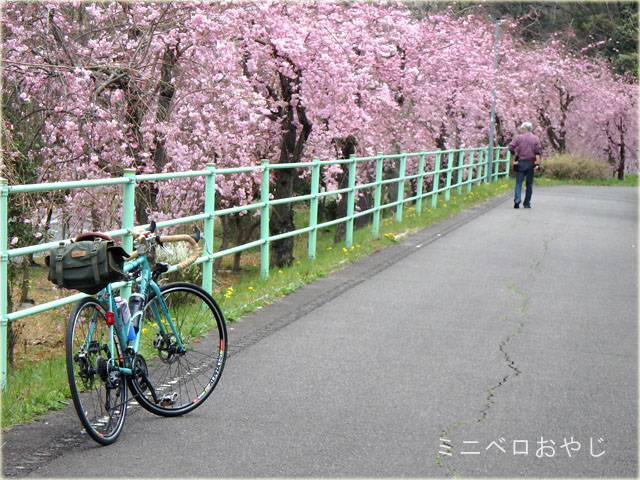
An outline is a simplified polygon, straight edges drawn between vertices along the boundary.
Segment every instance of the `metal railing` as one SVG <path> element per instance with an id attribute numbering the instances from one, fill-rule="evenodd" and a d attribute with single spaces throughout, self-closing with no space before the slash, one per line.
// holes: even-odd
<path id="1" fill-rule="evenodd" d="M 395 206 L 395 221 L 400 222 L 403 216 L 403 205 L 415 201 L 416 214 L 420 214 L 423 200 L 430 196 L 432 209 L 437 206 L 438 195 L 442 193 L 448 202 L 452 188 L 460 193 L 464 185 L 469 192 L 472 185 L 509 175 L 510 152 L 504 147 L 494 148 L 493 172 L 488 175 L 488 147 L 412 153 L 322 161 L 317 158 L 305 163 L 270 164 L 265 160 L 258 166 L 219 169 L 213 164 L 207 164 L 205 170 L 171 173 L 136 175 L 134 170 L 125 170 L 123 177 L 75 182 L 65 182 L 9 186 L 7 179 L 0 179 L 0 388 L 5 388 L 7 369 L 7 326 L 9 322 L 75 302 L 87 295 L 80 293 L 14 312 L 8 313 L 8 263 L 11 258 L 48 251 L 59 245 L 60 240 L 27 247 L 8 248 L 8 196 L 17 194 L 122 185 L 122 206 L 121 229 L 103 232 L 113 237 L 122 237 L 122 246 L 127 251 L 133 250 L 134 204 L 136 183 L 169 180 L 179 178 L 204 177 L 204 212 L 158 223 L 158 228 L 171 227 L 200 221 L 204 222 L 203 232 L 206 244 L 211 247 L 214 242 L 214 219 L 224 215 L 255 210 L 260 210 L 260 239 L 217 252 L 205 252 L 194 264 L 203 264 L 202 285 L 208 292 L 212 292 L 213 262 L 217 258 L 260 246 L 260 275 L 265 281 L 269 275 L 269 242 L 308 233 L 308 256 L 313 259 L 316 255 L 317 230 L 344 222 L 346 248 L 351 248 L 353 241 L 354 219 L 366 215 L 372 215 L 372 237 L 379 237 L 381 211 Z M 261 171 L 261 190 L 259 200 L 254 203 L 219 210 L 215 209 L 215 176 Z M 269 199 L 269 178 L 271 169 L 310 169 L 310 194 L 274 200 Z M 272 205 L 309 201 L 309 225 L 296 230 L 271 236 L 269 230 L 269 209 Z M 319 198 L 347 194 L 347 211 L 345 217 L 318 223 Z M 322 166 L 345 165 L 348 173 L 348 187 L 320 192 L 320 173 Z M 363 184 L 356 184 L 356 165 L 365 162 L 375 162 L 375 181 Z M 373 208 L 355 212 L 356 191 L 373 189 Z M 397 196 L 395 200 L 383 204 L 382 187 L 397 184 Z M 383 179 L 384 161 L 393 161 L 398 177 Z M 125 282 L 115 284 L 125 299 L 129 295 L 131 286 Z M 416 173 L 406 175 L 407 159 L 417 160 Z M 425 161 L 433 157 L 433 170 L 425 171 Z M 432 177 L 430 190 L 425 191 L 425 179 Z M 406 189 L 407 183 L 413 180 L 415 189 Z"/>

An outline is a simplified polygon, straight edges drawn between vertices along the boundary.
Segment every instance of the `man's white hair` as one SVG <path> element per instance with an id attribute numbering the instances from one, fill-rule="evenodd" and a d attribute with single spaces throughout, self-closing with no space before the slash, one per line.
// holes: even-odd
<path id="1" fill-rule="evenodd" d="M 531 130 L 532 132 L 532 124 L 529 122 L 524 122 L 520 127 L 520 129 L 524 129 L 530 132 Z"/>

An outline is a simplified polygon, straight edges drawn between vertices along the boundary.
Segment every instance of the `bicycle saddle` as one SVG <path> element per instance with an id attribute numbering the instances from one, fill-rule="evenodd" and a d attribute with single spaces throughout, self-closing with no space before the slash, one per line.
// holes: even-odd
<path id="1" fill-rule="evenodd" d="M 111 237 L 105 234 L 97 232 L 86 232 L 81 234 L 75 238 L 75 242 L 77 242 L 85 240 L 94 240 L 97 238 L 101 238 L 107 241 L 115 242 L 115 240 Z"/>

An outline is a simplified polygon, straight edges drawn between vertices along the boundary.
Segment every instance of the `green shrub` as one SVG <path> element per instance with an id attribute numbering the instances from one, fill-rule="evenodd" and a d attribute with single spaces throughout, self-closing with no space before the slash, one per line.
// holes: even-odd
<path id="1" fill-rule="evenodd" d="M 192 253 L 190 245 L 183 242 L 164 243 L 163 248 L 157 249 L 157 261 L 164 262 L 172 265 L 176 265 L 190 257 Z M 202 276 L 201 267 L 198 265 L 192 265 L 182 270 L 163 275 L 166 282 L 185 281 L 200 284 Z M 202 246 L 202 241 L 200 245 Z"/>
<path id="2" fill-rule="evenodd" d="M 594 179 L 606 179 L 611 177 L 612 173 L 609 165 L 603 162 L 579 156 L 567 154 L 560 154 L 542 161 L 542 170 L 545 175 L 552 178 L 565 179 L 579 179 L 583 180 Z"/>

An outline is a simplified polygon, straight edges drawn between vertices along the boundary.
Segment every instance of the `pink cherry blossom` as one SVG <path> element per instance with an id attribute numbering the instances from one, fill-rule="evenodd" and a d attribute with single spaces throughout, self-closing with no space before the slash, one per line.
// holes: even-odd
<path id="1" fill-rule="evenodd" d="M 271 1 L 202 3 L 191 2 L 51 3 L 6 2 L 3 19 L 3 93 L 14 110 L 29 104 L 41 110 L 40 149 L 27 154 L 42 161 L 38 181 L 81 180 L 121 175 L 124 168 L 134 167 L 138 174 L 200 170 L 209 162 L 219 169 L 290 161 L 294 152 L 303 162 L 344 156 L 339 146 L 350 143 L 356 156 L 487 145 L 493 78 L 493 41 L 496 24 L 479 15 L 456 18 L 449 10 L 416 18 L 401 2 Z M 496 142 L 506 144 L 522 121 L 532 121 L 544 144 L 544 156 L 563 149 L 610 162 L 615 171 L 637 172 L 637 84 L 632 79 L 615 76 L 603 59 L 590 59 L 568 51 L 557 37 L 544 44 L 525 45 L 517 38 L 518 19 L 510 19 L 501 27 L 496 113 Z M 204 179 L 162 181 L 140 189 L 137 210 L 160 218 L 191 213 L 202 209 Z M 56 204 L 62 218 L 73 219 L 73 229 L 89 224 L 102 229 L 118 227 L 120 196 L 111 189 L 77 190 Z M 216 176 L 217 209 L 246 204 L 258 198 L 261 178 L 258 168 L 248 173 Z M 322 168 L 323 185 L 334 189 L 345 175 L 343 167 Z M 358 166 L 359 182 L 370 181 L 376 169 L 373 162 Z M 45 197 L 33 221 L 41 225 L 52 199 Z M 417 157 L 408 158 L 407 174 L 417 171 Z M 393 173 L 398 163 L 386 161 L 385 169 Z M 433 167 L 434 156 L 428 156 L 426 169 Z M 295 173 L 304 179 L 309 171 Z"/>

